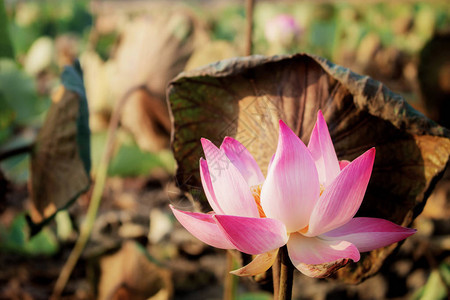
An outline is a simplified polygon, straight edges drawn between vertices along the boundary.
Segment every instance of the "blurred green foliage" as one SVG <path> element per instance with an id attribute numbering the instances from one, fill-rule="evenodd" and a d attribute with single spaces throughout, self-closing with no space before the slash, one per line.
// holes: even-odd
<path id="1" fill-rule="evenodd" d="M 0 162 L 0 166 L 2 170 L 5 174 L 7 178 L 13 182 L 20 184 L 23 184 L 27 182 L 29 177 L 29 168 L 30 156 L 27 152 L 23 154 L 17 155 L 4 160 Z"/>
<path id="2" fill-rule="evenodd" d="M 124 177 L 131 176 L 148 175 L 150 171 L 155 169 L 160 168 L 170 173 L 174 173 L 174 162 L 169 151 L 165 151 L 158 153 L 152 153 L 141 150 L 137 145 L 122 145 L 113 159 L 110 164 L 108 171 L 109 176 L 119 176 Z"/>
<path id="3" fill-rule="evenodd" d="M 450 264 L 445 262 L 440 264 L 438 268 L 434 269 L 431 273 L 425 285 L 421 288 L 412 296 L 411 300 L 441 300 L 448 299 L 448 288 L 450 285 Z"/>
<path id="4" fill-rule="evenodd" d="M 2 58 L 0 61 L 0 139 L 1 150 L 4 150 L 22 146 L 30 143 L 29 138 L 18 135 L 15 135 L 16 128 L 33 125 L 41 116 L 46 110 L 49 104 L 48 99 L 38 97 L 36 91 L 35 83 L 33 79 L 22 71 L 13 59 Z M 10 180 L 19 183 L 23 183 L 28 180 L 29 172 L 28 168 L 29 164 L 29 155 L 25 153 L 0 162 L 0 166 Z"/>
<path id="5" fill-rule="evenodd" d="M 23 255 L 35 256 L 38 255 L 47 255 L 49 256 L 55 254 L 59 249 L 59 245 L 56 237 L 49 228 L 46 228 L 29 240 L 28 228 L 24 213 L 20 214 L 15 217 L 10 226 L 6 228 L 0 225 L 0 252 L 10 252 Z"/>
<path id="6" fill-rule="evenodd" d="M 257 292 L 253 293 L 248 293 L 242 294 L 237 296 L 237 300 L 269 300 L 273 298 L 273 295 L 269 293 L 260 292 Z"/>
<path id="7" fill-rule="evenodd" d="M 99 35 L 95 46 L 95 51 L 105 62 L 111 55 L 111 49 L 116 42 L 119 36 L 117 32 L 110 32 L 112 33 Z"/>
<path id="8" fill-rule="evenodd" d="M 14 126 L 30 125 L 48 106 L 48 102 L 38 98 L 36 92 L 34 80 L 20 69 L 14 60 L 5 58 L 0 58 L 0 107 L 2 108 L 0 111 L 0 144 L 4 142 L 13 135 Z"/>
<path id="9" fill-rule="evenodd" d="M 429 3 L 423 2 L 407 2 L 347 3 L 343 2 L 329 3 L 317 3 L 305 1 L 296 3 L 292 2 L 258 2 L 255 7 L 254 16 L 254 52 L 258 54 L 271 54 L 271 46 L 265 35 L 265 26 L 269 20 L 281 14 L 287 14 L 293 17 L 300 28 L 299 38 L 294 44 L 284 48 L 276 48 L 277 53 L 307 52 L 316 54 L 339 62 L 339 56 L 343 51 L 356 52 L 364 38 L 371 34 L 379 38 L 383 47 L 394 47 L 406 53 L 417 53 L 432 36 L 435 31 L 448 28 L 450 21 L 450 5 L 444 2 Z M 62 34 L 70 32 L 82 38 L 82 44 L 87 44 L 93 21 L 87 0 L 71 0 L 63 1 L 51 0 L 7 3 L 5 11 L 4 0 L 0 0 L 0 56 L 9 57 L 0 59 L 0 139 L 0 143 L 4 144 L 13 137 L 17 127 L 39 124 L 49 105 L 49 96 L 38 96 L 36 89 L 36 81 L 24 72 L 19 64 L 11 59 L 14 55 L 21 60 L 35 40 L 43 36 L 53 39 Z M 236 3 L 218 6 L 212 10 L 208 6 L 202 7 L 195 2 L 188 4 L 199 17 L 205 19 L 209 25 L 211 40 L 225 40 L 242 46 L 245 38 L 246 13 L 244 5 Z M 120 147 L 113 159 L 109 173 L 115 176 L 136 176 L 141 175 L 156 167 L 171 169 L 173 163 L 161 158 L 157 155 L 141 151 L 137 146 L 128 143 Z M 109 33 L 96 33 L 93 48 L 103 60 L 109 59 L 119 37 L 117 30 Z M 11 169 L 11 176 L 21 181 L 27 177 L 28 171 L 19 169 L 26 163 L 23 156 L 21 160 L 16 159 L 2 163 L 2 168 Z M 102 146 L 96 146 L 98 136 L 93 138 L 93 152 L 98 151 Z"/>
<path id="10" fill-rule="evenodd" d="M 232 4 L 227 6 L 218 12 L 214 17 L 212 23 L 212 31 L 211 33 L 212 39 L 232 41 L 236 40 L 236 37 L 244 36 L 245 20 L 245 8 L 240 5 Z"/>
<path id="11" fill-rule="evenodd" d="M 269 2 L 256 3 L 254 14 L 254 52 L 258 54 L 271 54 L 271 46 L 265 35 L 265 26 L 269 20 L 281 14 L 287 14 L 294 18 L 300 29 L 299 38 L 294 44 L 284 48 L 276 48 L 277 53 L 310 52 L 339 62 L 339 55 L 344 52 L 357 52 L 364 38 L 371 34 L 379 38 L 383 47 L 394 47 L 406 53 L 417 54 L 435 31 L 448 28 L 450 21 L 450 5 L 444 2 L 428 3 L 424 2 L 392 3 L 388 2 L 366 3 L 317 3 L 305 1 L 296 3 L 290 2 L 273 3 Z M 45 36 L 54 39 L 62 34 L 70 32 L 82 38 L 82 44 L 89 44 L 88 36 L 93 24 L 93 18 L 89 10 L 89 2 L 85 0 L 75 0 L 59 1 L 53 0 L 6 3 L 6 11 L 1 0 L 0 5 L 0 56 L 9 57 L 0 59 L 0 135 L 0 143 L 4 144 L 12 138 L 19 127 L 39 124 L 43 120 L 43 116 L 49 105 L 49 96 L 39 96 L 36 91 L 36 81 L 24 72 L 19 64 L 11 59 L 14 55 L 21 61 L 34 41 L 40 37 Z M 193 2 L 189 4 L 196 15 L 208 22 L 211 40 L 225 40 L 242 46 L 245 36 L 246 12 L 243 4 L 218 5 L 216 9 L 211 10 L 208 6 L 203 7 Z M 173 163 L 164 158 L 142 151 L 134 144 L 127 143 L 117 150 L 109 171 L 110 175 L 119 176 L 139 176 L 156 167 L 161 167 L 167 170 L 172 168 Z M 93 48 L 103 60 L 109 59 L 119 37 L 117 30 L 109 33 L 96 33 Z M 2 163 L 2 168 L 7 169 L 8 177 L 22 181 L 27 178 L 28 171 L 20 168 L 28 164 L 24 157 Z M 103 146 L 95 142 L 99 135 L 92 138 L 93 144 L 93 153 L 97 152 Z"/>
<path id="12" fill-rule="evenodd" d="M 8 31 L 8 21 L 6 13 L 4 4 L 4 0 L 0 0 L 0 58 L 3 57 L 13 58 L 14 56 L 13 50 Z"/>
<path id="13" fill-rule="evenodd" d="M 119 131 L 117 135 L 117 148 L 111 160 L 108 171 L 108 176 L 131 177 L 148 175 L 151 170 L 157 169 L 161 169 L 173 175 L 175 168 L 175 162 L 171 153 L 169 150 L 156 153 L 151 153 L 140 149 L 129 134 L 122 131 Z M 99 133 L 94 133 L 91 139 L 92 151 L 93 169 L 95 170 L 99 162 L 106 143 L 106 132 L 101 132 Z"/>
<path id="14" fill-rule="evenodd" d="M 49 36 L 54 38 L 58 35 L 69 32 L 74 32 L 82 35 L 85 30 L 89 30 L 92 23 L 92 17 L 87 10 L 88 0 L 67 0 L 63 1 L 51 0 L 39 1 L 20 2 L 13 8 L 11 13 L 13 21 L 10 24 L 10 31 L 16 55 L 25 54 L 35 39 L 41 36 Z"/>
<path id="15" fill-rule="evenodd" d="M 6 114 L 8 110 L 13 116 L 7 119 L 11 119 L 20 124 L 26 124 L 32 117 L 37 115 L 39 111 L 39 106 L 37 99 L 34 82 L 32 78 L 21 71 L 13 60 L 7 59 L 0 59 L 0 92 L 1 98 L 2 114 Z"/>
<path id="16" fill-rule="evenodd" d="M 257 5 L 255 9 L 255 53 L 265 53 L 269 47 L 268 43 L 264 36 L 264 25 L 272 18 L 280 14 L 289 14 L 294 18 L 303 30 L 300 40 L 294 47 L 286 49 L 285 53 L 304 52 L 312 53 L 323 56 L 329 59 L 335 59 L 341 49 L 355 50 L 366 35 L 373 33 L 379 37 L 383 46 L 391 46 L 408 53 L 416 53 L 432 36 L 436 30 L 442 30 L 450 26 L 450 5 L 444 2 L 430 3 L 423 2 L 399 3 L 382 2 L 372 3 L 353 3 L 337 2 L 332 4 L 325 3 L 300 2 L 302 3 L 262 3 Z M 223 18 L 222 23 L 227 21 Z"/>

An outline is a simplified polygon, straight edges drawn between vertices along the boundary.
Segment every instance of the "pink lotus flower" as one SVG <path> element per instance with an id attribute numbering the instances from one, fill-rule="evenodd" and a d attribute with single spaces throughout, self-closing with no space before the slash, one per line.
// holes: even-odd
<path id="1" fill-rule="evenodd" d="M 298 23 L 293 16 L 286 14 L 282 14 L 276 16 L 268 21 L 265 26 L 264 31 L 266 39 L 271 43 L 280 45 L 283 47 L 287 47 L 298 41 L 300 37 L 303 32 L 303 29 Z"/>
<path id="2" fill-rule="evenodd" d="M 214 247 L 226 249 L 235 249 L 248 254 L 257 255 L 250 264 L 233 272 L 237 275 L 254 275 L 266 271 L 273 263 L 279 248 L 287 244 L 288 253 L 293 265 L 301 272 L 312 277 L 323 277 L 347 263 L 350 258 L 355 262 L 359 261 L 361 252 L 370 251 L 399 241 L 413 234 L 415 229 L 405 228 L 383 219 L 361 217 L 353 218 L 362 202 L 371 175 L 375 154 L 374 148 L 367 151 L 352 162 L 338 161 L 327 126 L 320 110 L 307 148 L 290 128 L 280 121 L 280 126 L 278 146 L 269 166 L 266 180 L 248 150 L 241 143 L 227 136 L 219 149 L 207 139 L 201 139 L 206 159 L 200 158 L 200 174 L 205 193 L 213 212 L 206 214 L 181 211 L 171 206 L 174 214 L 180 223 L 192 234 L 202 241 Z"/>

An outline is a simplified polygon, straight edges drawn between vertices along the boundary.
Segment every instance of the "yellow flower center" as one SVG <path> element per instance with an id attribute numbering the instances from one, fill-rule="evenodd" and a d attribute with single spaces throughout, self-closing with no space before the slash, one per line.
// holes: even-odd
<path id="1" fill-rule="evenodd" d="M 261 218 L 265 218 L 266 216 L 261 205 L 260 195 L 261 193 L 262 184 L 259 185 L 251 186 L 250 189 L 257 205 L 258 211 Z"/>
<path id="2" fill-rule="evenodd" d="M 302 229 L 297 232 L 304 234 L 308 231 L 309 227 L 309 225 L 306 226 Z"/>

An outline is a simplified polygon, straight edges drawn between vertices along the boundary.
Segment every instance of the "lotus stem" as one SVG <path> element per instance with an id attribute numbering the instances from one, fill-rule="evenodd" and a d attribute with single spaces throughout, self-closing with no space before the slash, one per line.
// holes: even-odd
<path id="1" fill-rule="evenodd" d="M 279 281 L 278 300 L 291 300 L 292 298 L 293 277 L 293 273 L 295 268 L 292 263 L 288 255 L 288 253 L 286 245 L 281 248 L 279 252 L 280 262 L 280 274 Z"/>
<path id="2" fill-rule="evenodd" d="M 229 272 L 237 268 L 236 261 L 236 259 L 230 249 L 226 253 L 227 265 L 225 279 L 224 290 L 223 299 L 226 300 L 231 300 L 236 299 L 236 295 L 238 282 L 238 277 Z"/>
<path id="3" fill-rule="evenodd" d="M 278 254 L 274 263 L 272 267 L 272 272 L 273 286 L 273 290 L 274 300 L 278 300 L 279 295 L 280 277 L 280 267 L 281 262 L 280 258 L 281 258 L 279 254 Z"/>

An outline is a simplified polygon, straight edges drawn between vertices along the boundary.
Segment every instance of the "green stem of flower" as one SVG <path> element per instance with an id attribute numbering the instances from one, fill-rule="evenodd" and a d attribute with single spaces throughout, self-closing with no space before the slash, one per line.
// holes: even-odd
<path id="1" fill-rule="evenodd" d="M 286 245 L 279 249 L 280 265 L 280 277 L 279 281 L 278 300 L 291 300 L 292 298 L 293 277 L 293 273 L 295 268 L 292 263 L 288 255 L 287 247 Z"/>
<path id="2" fill-rule="evenodd" d="M 232 250 L 227 250 L 227 265 L 225 277 L 224 289 L 223 300 L 232 300 L 236 298 L 238 279 L 239 277 L 234 275 L 229 272 L 238 268 L 235 257 L 233 255 Z"/>

